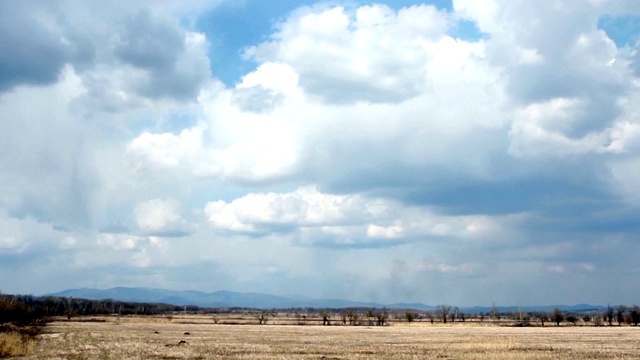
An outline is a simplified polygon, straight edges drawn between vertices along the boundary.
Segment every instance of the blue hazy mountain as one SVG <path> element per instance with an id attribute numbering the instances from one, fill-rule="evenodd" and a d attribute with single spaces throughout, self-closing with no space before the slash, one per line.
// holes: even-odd
<path id="1" fill-rule="evenodd" d="M 222 290 L 208 293 L 199 291 L 187 290 L 182 291 L 151 288 L 114 287 L 106 290 L 85 288 L 77 289 L 71 289 L 45 295 L 53 296 L 68 297 L 96 300 L 110 299 L 120 301 L 137 302 L 164 303 L 176 305 L 196 305 L 202 307 L 229 307 L 266 308 L 370 308 L 411 309 L 421 311 L 435 311 L 437 307 L 418 303 L 403 303 L 383 304 L 371 302 L 362 302 L 339 299 L 314 299 L 306 297 L 288 297 L 258 293 L 242 293 Z M 599 311 L 607 308 L 599 305 L 578 304 L 569 306 L 565 305 L 530 306 L 498 306 L 497 310 L 501 312 L 526 311 L 552 311 L 557 307 L 564 311 L 584 312 L 589 311 Z M 493 307 L 474 306 L 476 307 L 460 307 L 460 310 L 469 313 L 489 313 Z"/>

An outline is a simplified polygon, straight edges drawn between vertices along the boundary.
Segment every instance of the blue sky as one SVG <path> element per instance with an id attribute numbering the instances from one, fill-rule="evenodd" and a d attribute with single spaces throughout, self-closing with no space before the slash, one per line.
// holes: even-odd
<path id="1" fill-rule="evenodd" d="M 636 1 L 529 1 L 467 0 L 419 2 L 205 0 L 193 1 L 83 2 L 63 1 L 0 2 L 0 199 L 0 292 L 38 294 L 82 287 L 137 286 L 208 291 L 227 290 L 383 302 L 449 303 L 458 306 L 501 304 L 640 303 L 638 252 L 640 248 L 640 7 Z"/>

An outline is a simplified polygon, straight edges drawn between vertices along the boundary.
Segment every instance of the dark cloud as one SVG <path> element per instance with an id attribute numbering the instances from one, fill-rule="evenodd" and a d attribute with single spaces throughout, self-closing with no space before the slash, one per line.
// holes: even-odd
<path id="1" fill-rule="evenodd" d="M 91 8 L 80 4 L 31 1 L 33 2 L 0 2 L 0 93 L 21 84 L 32 85 L 48 85 L 56 82 L 65 64 L 71 65 L 76 72 L 86 79 L 88 96 L 96 92 L 91 86 L 98 86 L 96 97 L 118 107 L 113 94 L 133 89 L 140 95 L 150 98 L 171 98 L 181 100 L 192 100 L 197 96 L 201 87 L 210 75 L 206 41 L 190 39 L 188 34 L 174 18 L 154 13 L 136 6 L 118 11 L 106 4 L 96 4 L 96 10 L 104 13 L 104 17 L 90 21 L 83 17 L 93 14 Z M 127 64 L 144 72 L 144 76 L 132 74 L 123 81 L 107 81 L 107 87 L 103 78 L 92 84 L 96 69 L 103 69 L 105 65 L 116 65 Z M 115 34 L 110 29 L 119 29 Z M 130 99 L 126 105 L 132 105 Z"/>
<path id="2" fill-rule="evenodd" d="M 99 230 L 101 233 L 116 234 L 126 234 L 130 232 L 130 228 L 125 224 L 121 222 L 117 221 L 115 221 L 102 228 Z"/>
<path id="3" fill-rule="evenodd" d="M 554 124 L 550 124 L 546 127 L 572 138 L 580 138 L 592 132 L 601 131 L 611 126 L 615 119 L 621 112 L 617 99 L 627 90 L 624 82 L 614 78 L 600 79 L 589 74 L 569 69 L 569 64 L 565 67 L 554 64 L 547 64 L 538 66 L 524 66 L 514 69 L 510 76 L 508 86 L 509 94 L 522 103 L 526 104 L 549 101 L 558 98 L 577 99 L 584 103 L 565 121 L 558 121 Z"/>
<path id="4" fill-rule="evenodd" d="M 335 74 L 326 71 L 326 69 L 320 69 L 316 71 L 303 72 L 300 77 L 300 86 L 304 88 L 310 94 L 318 96 L 328 103 L 337 104 L 352 104 L 358 102 L 385 103 L 391 103 L 400 102 L 414 97 L 420 94 L 425 87 L 425 83 L 418 80 L 422 74 L 419 71 L 412 76 L 404 78 L 395 72 L 388 72 L 395 74 L 392 81 L 394 86 L 372 84 L 370 79 L 350 79 L 339 73 Z M 381 77 L 389 75 L 376 75 L 371 77 Z"/>
<path id="5" fill-rule="evenodd" d="M 183 51 L 184 47 L 185 31 L 178 26 L 177 22 L 170 19 L 161 19 L 152 17 L 148 10 L 140 10 L 137 14 L 126 20 L 123 31 L 119 35 L 119 42 L 116 46 L 115 53 L 122 61 L 129 63 L 137 67 L 148 69 L 154 69 L 162 71 L 172 68 L 177 60 L 179 53 Z"/>
<path id="6" fill-rule="evenodd" d="M 162 98 L 166 97 L 184 100 L 194 99 L 198 94 L 201 87 L 210 76 L 209 61 L 205 54 L 206 48 L 197 48 L 200 44 L 189 43 L 187 32 L 181 28 L 175 19 L 152 14 L 147 10 L 141 10 L 126 20 L 114 50 L 115 54 L 120 61 L 146 71 L 147 75 L 145 79 L 134 85 L 142 95 L 153 98 Z"/>
<path id="7" fill-rule="evenodd" d="M 45 26 L 39 17 L 44 15 L 36 8 L 30 8 L 28 3 L 17 1 L 1 1 L 0 6 L 0 92 L 8 90 L 20 84 L 45 85 L 56 81 L 62 68 L 71 55 L 71 49 L 55 28 Z"/>

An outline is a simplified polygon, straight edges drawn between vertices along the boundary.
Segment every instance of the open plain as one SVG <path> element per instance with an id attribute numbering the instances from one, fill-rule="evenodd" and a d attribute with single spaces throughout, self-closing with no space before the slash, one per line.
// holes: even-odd
<path id="1" fill-rule="evenodd" d="M 531 359 L 640 359 L 640 328 L 625 326 L 602 327 L 584 326 L 511 327 L 484 322 L 472 322 L 448 324 L 432 324 L 428 322 L 394 323 L 388 326 L 341 326 L 296 325 L 275 319 L 266 325 L 257 325 L 252 318 L 220 319 L 202 315 L 183 317 L 120 317 L 75 318 L 70 321 L 61 319 L 46 326 L 32 353 L 22 359 L 290 359 Z"/>

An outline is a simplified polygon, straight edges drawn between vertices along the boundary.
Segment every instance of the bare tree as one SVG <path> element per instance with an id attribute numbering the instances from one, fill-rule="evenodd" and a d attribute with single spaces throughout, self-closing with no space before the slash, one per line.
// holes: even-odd
<path id="1" fill-rule="evenodd" d="M 378 311 L 376 314 L 377 322 L 377 326 L 384 326 L 389 316 L 389 314 L 386 308 L 383 308 L 382 311 Z"/>
<path id="2" fill-rule="evenodd" d="M 598 312 L 596 312 L 592 317 L 593 324 L 596 326 L 602 326 L 604 322 L 602 313 Z"/>
<path id="3" fill-rule="evenodd" d="M 573 324 L 575 326 L 577 321 L 579 320 L 578 316 L 577 316 L 574 314 L 568 314 L 566 317 L 566 321 Z"/>
<path id="4" fill-rule="evenodd" d="M 321 310 L 319 315 L 323 317 L 323 325 L 327 326 L 330 325 L 330 321 L 331 311 L 327 309 L 328 310 Z"/>
<path id="5" fill-rule="evenodd" d="M 451 306 L 450 305 L 446 305 L 442 304 L 444 305 L 440 305 L 437 307 L 437 311 L 443 323 L 447 324 L 447 317 L 451 310 Z"/>
<path id="6" fill-rule="evenodd" d="M 264 310 L 260 310 L 256 315 L 256 319 L 257 319 L 259 324 L 262 325 L 266 324 L 268 320 L 269 312 L 270 311 Z"/>
<path id="7" fill-rule="evenodd" d="M 640 309 L 637 305 L 633 305 L 629 310 L 628 319 L 629 317 L 629 322 L 635 326 L 637 326 L 640 322 Z"/>
<path id="8" fill-rule="evenodd" d="M 492 303 L 492 308 L 490 312 L 490 317 L 496 320 L 500 320 L 500 312 L 495 302 Z"/>
<path id="9" fill-rule="evenodd" d="M 345 325 L 347 324 L 348 315 L 348 311 L 346 310 L 342 310 L 340 314 L 341 320 L 344 326 Z"/>
<path id="10" fill-rule="evenodd" d="M 375 309 L 368 309 L 365 314 L 365 315 L 367 319 L 368 326 L 373 326 L 375 321 L 374 320 L 376 317 L 374 310 Z"/>
<path id="11" fill-rule="evenodd" d="M 450 320 L 451 322 L 455 322 L 458 317 L 459 311 L 458 307 L 455 307 L 452 312 L 451 312 L 449 316 L 450 316 Z"/>
<path id="12" fill-rule="evenodd" d="M 434 313 L 429 311 L 430 312 L 428 312 L 424 315 L 429 319 L 431 324 L 435 323 L 434 322 Z"/>
<path id="13" fill-rule="evenodd" d="M 405 312 L 405 318 L 409 323 L 414 321 L 416 319 L 417 315 L 412 311 L 409 310 Z"/>
<path id="14" fill-rule="evenodd" d="M 555 322 L 558 327 L 559 327 L 561 322 L 564 321 L 565 318 L 563 312 L 557 307 L 556 307 L 553 312 L 551 318 L 553 322 Z"/>
<path id="15" fill-rule="evenodd" d="M 618 326 L 621 326 L 625 319 L 625 312 L 627 311 L 627 307 L 624 305 L 620 305 L 617 307 L 616 314 L 616 319 L 618 323 Z"/>
<path id="16" fill-rule="evenodd" d="M 546 312 L 541 312 L 537 313 L 537 315 L 538 320 L 540 320 L 542 328 L 543 327 L 545 326 L 545 321 L 548 321 L 549 317 L 548 313 Z"/>
<path id="17" fill-rule="evenodd" d="M 614 314 L 614 309 L 609 304 L 605 313 L 605 318 L 609 325 L 609 326 L 613 326 L 612 325 Z"/>
<path id="18" fill-rule="evenodd" d="M 347 316 L 349 323 L 349 325 L 358 325 L 359 315 L 356 311 L 350 310 L 347 312 Z"/>

